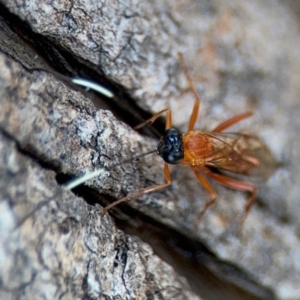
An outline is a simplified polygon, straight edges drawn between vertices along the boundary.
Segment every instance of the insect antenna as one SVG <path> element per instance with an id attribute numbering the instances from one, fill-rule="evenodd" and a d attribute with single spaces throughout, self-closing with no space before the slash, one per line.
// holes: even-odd
<path id="1" fill-rule="evenodd" d="M 108 170 L 104 167 L 100 167 L 93 171 L 85 173 L 84 175 L 80 176 L 77 177 L 71 180 L 64 184 L 64 186 L 67 190 L 71 190 L 88 181 L 98 176 Z M 140 158 L 141 157 L 157 152 L 157 150 L 155 149 L 135 156 L 129 159 L 127 159 L 119 163 L 111 165 L 110 168 L 114 168 L 121 165 L 128 163 L 129 163 Z"/>
<path id="2" fill-rule="evenodd" d="M 75 178 L 62 185 L 67 190 L 71 190 L 88 181 L 98 176 L 102 173 L 107 170 L 105 167 L 101 167 L 91 172 L 87 172 L 87 173 L 81 176 Z M 41 202 L 28 214 L 20 220 L 17 223 L 14 228 L 14 230 L 15 230 L 20 227 L 24 224 L 26 220 L 32 216 L 37 212 L 43 207 L 47 205 L 57 197 L 60 193 L 61 192 L 58 192 L 50 198 L 46 200 Z M 141 157 L 151 154 L 156 152 L 158 150 L 155 149 L 135 156 L 120 163 L 111 165 L 110 168 L 114 168 L 121 165 L 132 162 L 132 161 L 137 160 Z"/>
<path id="3" fill-rule="evenodd" d="M 91 80 L 77 77 L 68 77 L 64 75 L 58 73 L 54 71 L 40 68 L 31 68 L 30 71 L 40 71 L 44 72 L 49 73 L 62 80 L 85 88 L 87 91 L 92 90 L 98 93 L 107 98 L 113 99 L 117 97 L 113 92 L 106 87 L 95 82 Z M 94 170 L 95 171 L 88 172 L 80 176 L 74 178 L 64 184 L 63 185 L 66 190 L 71 190 L 88 181 L 100 175 L 104 172 L 109 170 L 105 167 L 101 167 Z M 147 155 L 152 153 L 156 153 L 157 151 L 156 149 L 145 153 L 140 154 L 116 164 L 111 165 L 110 168 L 114 168 L 121 165 L 131 162 L 139 158 Z M 147 121 L 136 127 L 137 129 L 145 125 L 150 121 Z M 154 129 L 155 134 L 160 137 L 160 134 Z M 116 204 L 112 204 L 105 209 L 108 210 L 110 206 L 114 206 Z M 117 203 L 124 201 L 124 197 L 121 201 L 116 201 Z M 158 117 L 156 116 L 150 124 Z M 167 110 L 165 110 L 161 112 L 160 111 L 159 115 L 163 112 Z"/>

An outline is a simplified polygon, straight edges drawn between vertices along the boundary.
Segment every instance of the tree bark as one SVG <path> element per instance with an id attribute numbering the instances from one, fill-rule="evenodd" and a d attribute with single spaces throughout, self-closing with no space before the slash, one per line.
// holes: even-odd
<path id="1" fill-rule="evenodd" d="M 1 213 L 1 299 L 23 298 L 178 299 L 300 299 L 299 238 L 299 167 L 300 161 L 298 131 L 299 99 L 299 19 L 289 4 L 274 0 L 262 1 L 216 1 L 181 2 L 168 0 L 152 2 L 60 2 L 43 3 L 2 1 L 0 56 L 1 107 L 0 111 L 1 161 L 0 167 Z M 157 140 L 141 135 L 103 108 L 108 107 L 132 127 L 150 115 L 167 107 L 172 109 L 174 125 L 182 131 L 186 130 L 194 99 L 191 93 L 186 92 L 188 86 L 178 57 L 181 51 L 201 98 L 200 119 L 202 128 L 210 129 L 230 116 L 252 109 L 256 115 L 242 127 L 261 137 L 269 147 L 279 165 L 268 179 L 259 183 L 259 197 L 244 225 L 242 237 L 236 236 L 235 229 L 249 195 L 212 184 L 218 195 L 218 201 L 204 216 L 199 228 L 194 227 L 197 216 L 209 198 L 188 168 L 172 167 L 173 184 L 170 188 L 130 201 L 113 212 L 115 221 L 108 215 L 101 217 L 101 205 L 147 186 L 164 182 L 162 160 L 155 154 L 122 164 L 127 159 L 156 148 Z M 35 68 L 54 70 L 63 75 L 88 77 L 110 88 L 116 96 L 111 101 L 94 95 L 92 101 L 100 101 L 97 107 L 72 85 L 49 73 Z M 63 188 L 60 182 L 98 167 L 103 167 L 104 173 L 76 191 L 82 198 Z"/>

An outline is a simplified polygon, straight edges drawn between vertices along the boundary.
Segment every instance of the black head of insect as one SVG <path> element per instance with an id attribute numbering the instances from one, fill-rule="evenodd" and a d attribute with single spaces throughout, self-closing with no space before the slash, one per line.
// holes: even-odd
<path id="1" fill-rule="evenodd" d="M 182 137 L 181 133 L 176 129 L 175 128 L 171 128 L 167 130 L 166 130 L 157 147 L 157 152 L 164 160 L 166 162 L 170 164 L 177 164 L 181 162 L 184 156 L 183 144 Z"/>

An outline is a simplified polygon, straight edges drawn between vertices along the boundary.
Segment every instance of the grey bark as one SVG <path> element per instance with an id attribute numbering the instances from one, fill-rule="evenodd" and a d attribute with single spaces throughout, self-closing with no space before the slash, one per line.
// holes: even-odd
<path id="1" fill-rule="evenodd" d="M 244 124 L 248 131 L 259 135 L 267 144 L 280 165 L 267 180 L 259 183 L 259 205 L 254 205 L 245 224 L 242 238 L 235 235 L 235 228 L 247 199 L 246 194 L 213 185 L 218 195 L 218 201 L 205 215 L 199 227 L 195 231 L 194 222 L 208 197 L 189 170 L 180 167 L 172 168 L 173 186 L 158 193 L 146 195 L 127 204 L 133 208 L 160 223 L 163 231 L 172 228 L 191 240 L 204 243 L 222 262 L 202 263 L 216 276 L 249 292 L 259 298 L 300 299 L 299 234 L 299 163 L 299 72 L 299 20 L 288 5 L 281 1 L 270 0 L 265 2 L 221 1 L 180 3 L 175 1 L 139 2 L 68 2 L 34 3 L 1 1 L 8 9 L 30 25 L 33 31 L 47 38 L 53 45 L 94 70 L 101 68 L 102 80 L 112 81 L 129 93 L 141 107 L 154 113 L 166 107 L 172 108 L 174 125 L 185 131 L 194 99 L 186 92 L 187 84 L 176 54 L 181 50 L 202 99 L 199 128 L 212 128 L 219 122 L 233 115 L 249 109 L 255 111 L 255 116 Z M 178 265 L 164 247 L 147 240 L 176 270 L 158 258 L 147 244 L 118 230 L 110 216 L 100 217 L 101 206 L 89 206 L 84 200 L 65 190 L 55 181 L 55 174 L 62 173 L 74 176 L 103 165 L 106 172 L 86 185 L 102 194 L 116 199 L 145 186 L 164 182 L 161 158 L 155 155 L 112 168 L 116 163 L 155 148 L 157 141 L 140 135 L 116 119 L 110 111 L 97 109 L 84 95 L 45 72 L 29 70 L 33 67 L 50 68 L 40 57 L 29 51 L 13 33 L 9 33 L 3 21 L 0 63 L 1 105 L 0 116 L 1 138 L 1 298 L 35 298 L 164 299 L 196 299 L 210 295 L 195 288 L 200 282 L 185 275 L 193 270 Z M 232 264 L 250 276 L 242 278 Z M 66 59 L 65 69 L 72 70 Z M 128 223 L 134 223 L 134 218 L 128 218 Z"/>

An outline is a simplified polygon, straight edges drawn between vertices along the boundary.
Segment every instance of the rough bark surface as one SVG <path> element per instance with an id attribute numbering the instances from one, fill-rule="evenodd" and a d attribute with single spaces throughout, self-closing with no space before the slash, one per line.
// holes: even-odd
<path id="1" fill-rule="evenodd" d="M 242 111 L 253 110 L 256 115 L 244 124 L 248 131 L 260 136 L 270 148 L 280 165 L 267 180 L 259 184 L 259 205 L 254 205 L 245 224 L 242 237 L 235 236 L 235 228 L 247 200 L 248 195 L 213 185 L 218 195 L 218 201 L 205 215 L 199 227 L 195 231 L 194 222 L 208 197 L 189 170 L 182 168 L 172 168 L 173 186 L 163 191 L 142 197 L 127 204 L 161 224 L 162 229 L 170 227 L 186 237 L 205 244 L 223 264 L 234 265 L 250 276 L 244 279 L 228 267 L 226 275 L 212 268 L 215 274 L 262 299 L 300 299 L 299 185 L 300 145 L 298 135 L 299 127 L 300 58 L 299 17 L 287 3 L 274 0 L 263 1 L 185 1 L 184 5 L 175 0 L 154 2 L 82 1 L 54 1 L 47 3 L 19 1 L 1 1 L 8 10 L 26 22 L 39 37 L 30 43 L 39 44 L 41 36 L 60 51 L 59 59 L 67 70 L 73 70 L 67 55 L 96 71 L 104 78 L 130 94 L 142 108 L 155 112 L 167 107 L 172 108 L 174 125 L 185 131 L 194 99 L 186 92 L 187 84 L 176 54 L 181 50 L 202 99 L 200 116 L 202 128 L 212 128 L 219 122 Z M 157 141 L 143 137 L 119 121 L 108 110 L 99 110 L 83 95 L 45 72 L 31 70 L 32 67 L 49 67 L 34 51 L 30 53 L 14 33 L 10 32 L 6 14 L 2 16 L 0 66 L 1 195 L 1 299 L 32 298 L 32 294 L 47 299 L 59 298 L 142 299 L 198 299 L 191 289 L 204 296 L 169 266 L 158 258 L 146 244 L 117 230 L 110 216 L 100 217 L 101 207 L 88 205 L 85 201 L 64 190 L 55 179 L 55 173 L 64 173 L 73 176 L 103 165 L 106 171 L 86 185 L 103 195 L 119 198 L 145 186 L 163 182 L 162 163 L 158 156 L 152 155 L 131 163 L 117 167 L 112 166 L 139 153 L 154 149 Z"/>

